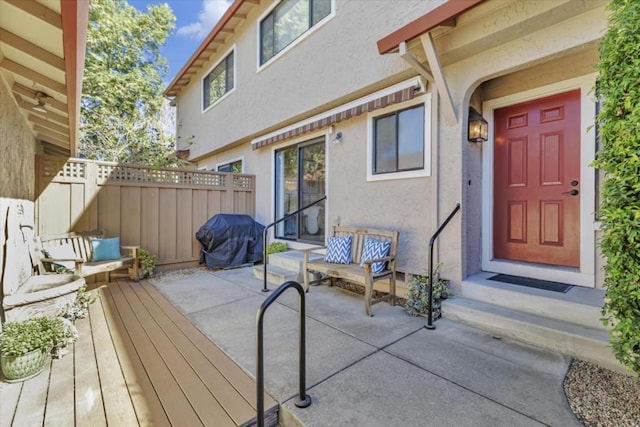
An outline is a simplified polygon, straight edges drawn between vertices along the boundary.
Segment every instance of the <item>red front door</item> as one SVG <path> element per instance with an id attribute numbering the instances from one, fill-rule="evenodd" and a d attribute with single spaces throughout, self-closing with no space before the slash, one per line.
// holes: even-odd
<path id="1" fill-rule="evenodd" d="M 580 231 L 579 213 L 580 195 L 580 90 L 569 92 L 495 110 L 494 173 L 494 231 L 493 236 L 494 258 L 573 267 L 579 267 Z"/>

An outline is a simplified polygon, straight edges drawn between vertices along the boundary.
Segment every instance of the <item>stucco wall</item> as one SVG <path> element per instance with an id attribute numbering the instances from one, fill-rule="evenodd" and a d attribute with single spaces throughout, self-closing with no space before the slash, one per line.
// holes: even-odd
<path id="1" fill-rule="evenodd" d="M 34 200 L 35 176 L 35 158 L 37 143 L 25 119 L 12 96 L 6 81 L 0 74 L 0 197 Z"/>
<path id="2" fill-rule="evenodd" d="M 194 134 L 196 143 L 190 147 L 192 158 L 200 156 L 224 145 L 262 133 L 276 125 L 319 108 L 329 108 L 326 104 L 337 105 L 336 100 L 357 92 L 359 97 L 363 89 L 373 85 L 377 89 L 387 86 L 389 81 L 397 82 L 408 74 L 415 75 L 398 55 L 379 55 L 376 41 L 415 18 L 438 6 L 444 1 L 398 0 L 391 9 L 387 0 L 348 1 L 337 0 L 335 16 L 293 48 L 279 57 L 268 66 L 257 73 L 257 34 L 258 20 L 273 2 L 268 2 L 251 12 L 244 23 L 225 47 L 205 65 L 178 97 L 178 122 L 182 124 L 183 133 L 179 128 L 178 135 L 184 139 Z M 236 79 L 234 92 L 203 114 L 201 110 L 201 79 L 234 43 L 236 47 Z"/>

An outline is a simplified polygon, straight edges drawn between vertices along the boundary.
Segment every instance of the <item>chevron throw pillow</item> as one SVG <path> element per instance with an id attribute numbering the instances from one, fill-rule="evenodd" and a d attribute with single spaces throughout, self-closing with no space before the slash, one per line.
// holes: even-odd
<path id="1" fill-rule="evenodd" d="M 367 236 L 363 247 L 360 265 L 363 267 L 365 261 L 381 258 L 388 256 L 390 250 L 391 242 L 382 242 Z M 387 262 L 376 262 L 371 265 L 372 271 L 375 273 L 383 273 Z"/>
<path id="2" fill-rule="evenodd" d="M 325 257 L 325 262 L 344 264 L 349 264 L 350 260 L 352 240 L 352 236 L 348 235 L 343 237 L 329 237 L 327 249 Z"/>

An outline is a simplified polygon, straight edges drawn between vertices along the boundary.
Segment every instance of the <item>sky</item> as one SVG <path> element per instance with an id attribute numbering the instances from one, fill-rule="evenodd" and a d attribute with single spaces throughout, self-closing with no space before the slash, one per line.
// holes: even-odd
<path id="1" fill-rule="evenodd" d="M 130 4 L 140 10 L 144 11 L 148 5 L 168 3 L 176 17 L 176 27 L 173 33 L 161 50 L 162 55 L 168 60 L 169 68 L 164 80 L 167 84 L 172 81 L 182 67 L 195 51 L 230 5 L 233 0 L 128 0 Z"/>

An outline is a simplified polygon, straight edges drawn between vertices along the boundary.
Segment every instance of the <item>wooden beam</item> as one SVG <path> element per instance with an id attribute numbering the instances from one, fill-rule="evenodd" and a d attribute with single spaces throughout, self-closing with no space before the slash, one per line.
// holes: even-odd
<path id="1" fill-rule="evenodd" d="M 64 147 L 42 140 L 40 142 L 43 148 L 44 153 L 48 155 L 53 155 L 64 156 L 68 157 L 70 155 L 70 151 L 68 148 Z"/>
<path id="2" fill-rule="evenodd" d="M 380 54 L 385 54 L 396 50 L 401 42 L 407 42 L 432 30 L 445 23 L 449 25 L 451 19 L 456 17 L 486 0 L 449 0 L 420 17 L 381 39 L 377 43 L 378 49 Z"/>
<path id="3" fill-rule="evenodd" d="M 434 83 L 446 106 L 446 109 L 455 121 L 457 123 L 458 121 L 455 104 L 451 96 L 445 76 L 432 38 L 431 33 L 425 33 L 420 38 L 430 67 L 434 77 Z"/>
<path id="4" fill-rule="evenodd" d="M 224 34 L 233 34 L 236 32 L 232 29 L 228 29 L 224 28 L 220 30 L 219 33 Z"/>
<path id="5" fill-rule="evenodd" d="M 36 138 L 41 141 L 46 141 L 50 143 L 60 147 L 68 150 L 69 148 L 69 142 L 67 141 L 57 139 L 57 138 L 42 134 L 38 134 L 37 133 Z"/>
<path id="6" fill-rule="evenodd" d="M 22 102 L 19 102 L 19 106 L 23 109 L 32 114 L 39 115 L 45 117 L 49 120 L 55 121 L 63 125 L 67 126 L 69 123 L 68 118 L 50 111 L 47 111 L 47 113 L 40 113 L 33 110 L 33 104 L 23 100 Z"/>
<path id="7" fill-rule="evenodd" d="M 60 94 L 66 96 L 66 85 L 58 82 L 46 76 L 10 60 L 5 58 L 0 63 L 0 67 L 8 71 L 19 75 L 23 77 Z"/>
<path id="8" fill-rule="evenodd" d="M 18 83 L 15 83 L 11 88 L 13 93 L 19 94 L 31 99 L 36 100 L 36 90 L 29 88 Z M 47 105 L 52 107 L 60 111 L 67 113 L 67 104 L 59 101 L 53 98 L 47 98 L 45 101 Z"/>
<path id="9" fill-rule="evenodd" d="M 63 135 L 57 133 L 49 130 L 35 124 L 34 131 L 39 135 L 41 135 L 60 143 L 64 144 L 67 148 L 69 145 L 69 139 Z"/>
<path id="10" fill-rule="evenodd" d="M 60 133 L 65 136 L 69 138 L 69 128 L 64 126 L 58 125 L 38 116 L 31 114 L 28 118 L 29 121 L 33 123 L 56 132 Z"/>
<path id="11" fill-rule="evenodd" d="M 423 66 L 424 65 L 410 53 L 409 53 L 406 42 L 402 42 L 399 46 L 399 54 L 402 59 L 417 72 L 427 80 L 432 83 L 434 82 L 434 78 L 427 68 Z"/>
<path id="12" fill-rule="evenodd" d="M 61 16 L 54 11 L 34 1 L 16 0 L 5 0 L 5 2 L 29 14 L 58 29 L 62 30 L 62 23 Z"/>
<path id="13" fill-rule="evenodd" d="M 247 19 L 247 14 L 238 14 L 240 13 L 236 14 L 232 17 L 234 18 L 243 19 L 241 20 Z"/>
<path id="14" fill-rule="evenodd" d="M 0 40 L 8 45 L 25 53 L 36 59 L 37 59 L 53 67 L 65 72 L 64 59 L 59 57 L 44 49 L 4 29 L 0 28 Z"/>

